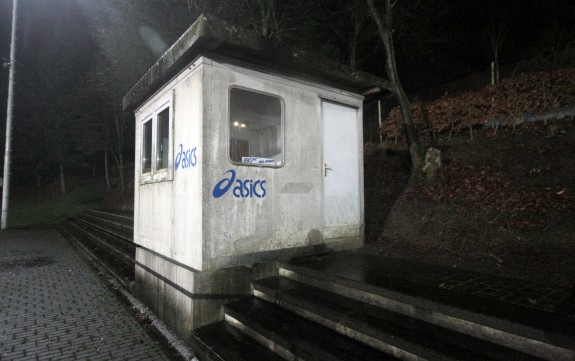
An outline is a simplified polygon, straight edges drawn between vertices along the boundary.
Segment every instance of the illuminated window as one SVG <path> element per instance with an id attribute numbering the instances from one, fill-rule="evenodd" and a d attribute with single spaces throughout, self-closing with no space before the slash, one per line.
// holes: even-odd
<path id="1" fill-rule="evenodd" d="M 262 166 L 280 166 L 284 163 L 283 146 L 283 101 L 279 97 L 260 93 L 239 88 L 231 88 L 230 93 L 230 104 L 229 123 L 230 131 L 229 158 L 233 163 Z"/>

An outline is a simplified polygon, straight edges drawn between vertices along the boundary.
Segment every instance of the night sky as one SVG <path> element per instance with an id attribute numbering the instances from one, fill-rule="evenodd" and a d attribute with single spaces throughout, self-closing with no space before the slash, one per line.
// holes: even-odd
<path id="1" fill-rule="evenodd" d="M 123 79 L 110 90 L 118 100 L 155 60 L 165 47 L 173 43 L 194 19 L 187 19 L 177 12 L 164 9 L 163 18 L 149 8 L 142 10 L 143 4 L 152 8 L 174 3 L 178 0 L 155 1 L 79 0 L 20 0 L 16 83 L 15 124 L 21 129 L 17 136 L 28 135 L 29 125 L 22 126 L 31 119 L 30 110 L 44 106 L 79 84 L 105 60 L 108 67 L 98 72 L 105 78 L 113 75 L 105 69 L 122 69 Z M 488 71 L 493 55 L 489 36 L 503 29 L 503 41 L 499 49 L 500 65 L 511 69 L 533 59 L 553 56 L 554 50 L 564 50 L 566 46 L 575 47 L 575 0 L 531 0 L 515 1 L 493 0 L 439 0 L 418 2 L 404 0 L 399 2 L 409 10 L 407 17 L 396 19 L 395 42 L 399 72 L 404 86 L 410 96 L 415 97 L 416 92 L 460 79 L 470 75 Z M 10 31 L 12 0 L 0 0 L 0 46 L 2 63 L 7 62 L 9 57 Z M 359 61 L 359 69 L 385 77 L 383 53 L 379 50 Z M 8 75 L 8 68 L 0 68 L 0 139 L 3 145 Z M 364 52 L 380 49 L 379 40 L 376 36 L 373 41 L 364 42 Z M 93 107 L 80 105 L 69 112 L 89 113 Z M 322 42 L 338 45 L 325 31 Z M 48 112 L 36 111 L 36 118 L 47 117 Z M 121 3 L 124 11 L 114 8 Z M 19 144 L 25 140 L 21 138 L 14 141 Z M 36 119 L 37 124 L 42 124 L 42 119 Z M 25 147 L 34 147 L 33 142 Z"/>
<path id="2" fill-rule="evenodd" d="M 450 14 L 443 15 L 440 6 L 437 10 L 437 21 L 429 20 L 421 21 L 422 27 L 430 22 L 435 40 L 423 39 L 418 43 L 418 30 L 408 29 L 409 33 L 395 35 L 399 67 L 406 88 L 413 91 L 432 86 L 477 72 L 483 71 L 488 67 L 492 57 L 489 34 L 489 29 L 494 27 L 494 23 L 504 24 L 505 36 L 500 51 L 501 64 L 515 63 L 548 51 L 543 48 L 557 36 L 573 37 L 575 25 L 575 1 L 563 0 L 540 1 L 530 0 L 517 1 L 487 0 L 467 0 L 465 1 L 446 1 L 441 4 L 450 6 Z M 43 22 L 55 19 L 53 14 L 42 14 L 43 12 L 64 10 L 62 16 L 70 17 L 81 8 L 89 16 L 89 8 L 94 1 L 80 0 L 20 0 L 19 38 L 38 38 L 41 42 Z M 0 0 L 1 24 L 0 28 L 1 50 L 1 59 L 9 59 L 9 48 L 11 0 Z M 372 57 L 363 62 L 363 69 L 384 76 L 380 57 Z M 8 70 L 2 68 L 1 91 L 4 99 Z M 32 49 L 20 49 L 18 56 L 25 64 L 25 57 Z M 23 72 L 27 70 L 20 66 L 16 71 Z M 85 26 L 81 21 L 76 26 Z M 28 46 L 35 41 L 27 41 Z M 430 32 L 423 28 L 419 30 Z M 163 29 L 156 29 L 161 33 Z M 165 39 L 168 43 L 172 39 Z"/>

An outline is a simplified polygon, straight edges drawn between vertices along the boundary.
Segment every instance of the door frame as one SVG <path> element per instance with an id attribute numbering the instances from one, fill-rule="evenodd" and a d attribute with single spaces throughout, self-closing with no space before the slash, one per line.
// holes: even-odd
<path id="1" fill-rule="evenodd" d="M 365 229 L 364 206 L 364 187 L 363 144 L 363 113 L 362 102 L 363 98 L 356 103 L 352 102 L 347 102 L 341 99 L 334 99 L 330 97 L 320 97 L 320 105 L 321 137 L 322 144 L 321 149 L 321 163 L 319 168 L 322 180 L 321 185 L 322 233 L 324 239 L 339 238 L 359 238 L 363 244 Z M 325 155 L 325 143 L 326 139 L 325 135 L 324 103 L 330 103 L 341 106 L 354 108 L 356 111 L 356 118 L 355 123 L 357 132 L 356 136 L 357 146 L 357 173 L 358 195 L 359 199 L 358 204 L 358 224 L 352 227 L 357 229 L 356 234 L 350 236 L 346 235 L 339 236 L 335 233 L 335 237 L 328 231 L 326 236 L 325 211 L 325 177 L 324 173 Z"/>

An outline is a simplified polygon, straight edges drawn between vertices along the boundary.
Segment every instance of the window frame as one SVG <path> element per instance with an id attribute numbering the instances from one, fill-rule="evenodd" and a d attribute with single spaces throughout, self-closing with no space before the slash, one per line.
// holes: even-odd
<path id="1" fill-rule="evenodd" d="M 146 174 L 151 173 L 152 169 L 153 137 L 153 118 L 148 115 L 142 123 L 142 133 L 141 140 L 142 138 L 141 147 L 141 160 L 140 164 L 141 170 L 141 174 Z M 149 130 L 149 145 L 148 142 L 148 134 L 147 130 Z"/>
<path id="2" fill-rule="evenodd" d="M 251 88 L 235 85 L 229 86 L 227 99 L 228 107 L 228 111 L 226 119 L 227 141 L 226 155 L 229 162 L 234 165 L 238 166 L 255 167 L 276 168 L 280 168 L 284 166 L 286 162 L 286 158 L 285 153 L 286 149 L 285 144 L 285 101 L 280 95 L 261 91 Z M 233 89 L 238 89 L 275 98 L 277 98 L 280 102 L 280 130 L 281 134 L 280 136 L 282 160 L 280 164 L 261 164 L 237 162 L 231 159 L 231 149 L 232 137 L 230 123 L 231 125 L 231 115 L 232 111 L 231 106 L 231 93 Z"/>
<path id="3" fill-rule="evenodd" d="M 173 94 L 170 92 L 155 101 L 150 107 L 151 111 L 147 112 L 145 116 L 141 118 L 140 145 L 140 173 L 139 178 L 141 184 L 173 180 L 173 141 L 174 134 L 173 129 L 174 117 Z M 167 162 L 166 167 L 158 168 L 158 157 L 160 141 L 159 140 L 159 115 L 168 108 L 168 137 Z M 144 164 L 145 124 L 151 120 L 152 129 L 151 160 L 151 168 L 145 173 L 143 166 Z"/>
<path id="4" fill-rule="evenodd" d="M 155 144 L 156 150 L 156 170 L 161 171 L 169 167 L 169 158 L 171 134 L 170 129 L 170 116 L 172 112 L 170 107 L 166 106 L 161 110 L 157 112 L 156 117 L 156 140 Z M 163 134 L 161 120 L 160 115 L 166 111 L 168 112 L 167 122 L 168 122 L 167 130 L 168 136 L 167 149 L 158 149 L 164 145 L 161 137 Z M 163 157 L 165 151 L 167 157 L 165 157 Z M 165 158 L 165 165 L 164 162 L 164 158 Z"/>

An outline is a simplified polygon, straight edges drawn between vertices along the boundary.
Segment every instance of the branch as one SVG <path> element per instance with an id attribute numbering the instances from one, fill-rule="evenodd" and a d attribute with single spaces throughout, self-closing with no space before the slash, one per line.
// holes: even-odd
<path id="1" fill-rule="evenodd" d="M 468 254 L 473 255 L 481 255 L 490 257 L 494 259 L 499 263 L 503 263 L 504 262 L 503 259 L 500 258 L 494 255 L 489 253 L 479 252 L 473 252 Z"/>
<path id="2" fill-rule="evenodd" d="M 366 0 L 367 3 L 370 11 L 371 16 L 374 21 L 375 22 L 378 29 L 378 32 L 382 40 L 383 41 L 385 37 L 384 35 L 387 31 L 383 24 L 382 20 L 378 12 L 373 3 L 373 0 Z"/>

